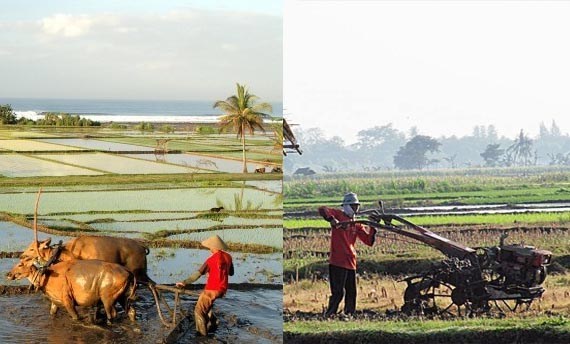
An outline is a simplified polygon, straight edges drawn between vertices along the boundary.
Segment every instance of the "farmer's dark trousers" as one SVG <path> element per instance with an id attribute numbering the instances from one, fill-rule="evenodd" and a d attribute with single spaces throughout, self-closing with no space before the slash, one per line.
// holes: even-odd
<path id="1" fill-rule="evenodd" d="M 346 269 L 344 268 L 329 264 L 329 277 L 331 292 L 331 296 L 329 300 L 329 304 L 325 316 L 329 316 L 337 312 L 339 305 L 344 296 L 345 299 L 344 314 L 351 314 L 355 313 L 357 292 L 356 287 L 356 281 L 355 270 Z"/>

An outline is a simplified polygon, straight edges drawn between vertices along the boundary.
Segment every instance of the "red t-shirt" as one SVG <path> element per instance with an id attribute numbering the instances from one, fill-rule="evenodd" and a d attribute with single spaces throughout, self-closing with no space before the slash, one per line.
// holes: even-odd
<path id="1" fill-rule="evenodd" d="M 227 253 L 220 250 L 210 256 L 199 270 L 202 275 L 208 272 L 207 284 L 206 282 L 205 290 L 212 290 L 224 293 L 228 290 L 228 276 L 232 276 L 234 273 L 234 269 L 231 256 Z"/>
<path id="2" fill-rule="evenodd" d="M 331 246 L 329 264 L 352 270 L 356 270 L 356 251 L 354 246 L 358 237 L 364 244 L 369 246 L 373 245 L 376 230 L 372 228 L 366 232 L 366 226 L 358 223 L 347 225 L 345 230 L 340 226 L 337 227 L 333 226 L 331 232 Z M 327 220 L 334 218 L 341 222 L 352 220 L 342 210 L 325 207 L 320 207 L 318 210 L 320 215 Z"/>

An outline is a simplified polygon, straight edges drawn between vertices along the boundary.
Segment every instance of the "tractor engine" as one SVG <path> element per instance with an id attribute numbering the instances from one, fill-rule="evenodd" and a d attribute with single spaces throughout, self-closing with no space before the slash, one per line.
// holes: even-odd
<path id="1" fill-rule="evenodd" d="M 546 277 L 546 266 L 550 264 L 552 252 L 538 249 L 532 246 L 514 245 L 505 245 L 498 247 L 498 265 L 496 271 L 498 274 L 504 276 L 504 286 L 508 288 L 511 287 L 522 286 L 530 288 L 538 286 L 542 284 Z"/>

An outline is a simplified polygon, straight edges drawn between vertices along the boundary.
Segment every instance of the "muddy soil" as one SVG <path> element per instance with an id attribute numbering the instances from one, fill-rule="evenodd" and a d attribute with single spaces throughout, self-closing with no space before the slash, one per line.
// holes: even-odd
<path id="1" fill-rule="evenodd" d="M 117 305 L 118 317 L 111 326 L 101 323 L 94 324 L 90 319 L 94 310 L 77 307 L 81 320 L 74 322 L 63 308 L 53 317 L 49 315 L 49 302 L 41 293 L 28 294 L 27 287 L 11 286 L 3 288 L 9 292 L 0 295 L 0 343 L 117 343 L 121 344 L 142 343 L 231 343 L 235 342 L 282 343 L 282 290 L 258 288 L 252 290 L 228 291 L 226 298 L 217 300 L 214 309 L 220 323 L 218 329 L 207 337 L 197 337 L 193 321 L 187 318 L 176 333 L 161 325 L 151 294 L 143 287 L 139 289 L 135 306 L 138 321 L 134 324 L 130 322 L 121 308 Z M 196 297 L 182 296 L 182 308 L 185 313 L 193 314 Z M 173 294 L 163 293 L 169 304 L 173 306 Z"/>

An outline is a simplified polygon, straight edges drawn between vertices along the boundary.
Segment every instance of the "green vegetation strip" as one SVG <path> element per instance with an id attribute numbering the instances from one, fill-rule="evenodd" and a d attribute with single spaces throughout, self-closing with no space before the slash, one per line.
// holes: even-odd
<path id="1" fill-rule="evenodd" d="M 495 224 L 499 225 L 510 224 L 566 224 L 570 223 L 570 212 L 545 212 L 543 213 L 524 213 L 502 214 L 476 214 L 454 215 L 446 215 L 410 216 L 406 218 L 419 226 L 440 225 L 466 225 Z M 284 219 L 284 227 L 289 229 L 308 228 L 325 228 L 329 226 L 327 222 L 321 219 Z"/>
<path id="2" fill-rule="evenodd" d="M 261 224 L 259 225 L 216 225 L 205 228 L 195 229 L 185 229 L 165 230 L 161 230 L 154 232 L 149 233 L 145 232 L 141 234 L 147 239 L 150 240 L 155 240 L 169 237 L 174 235 L 190 233 L 194 233 L 207 232 L 216 230 L 235 229 L 253 229 L 266 228 L 268 229 L 277 227 L 273 224 L 265 225 Z"/>
<path id="3" fill-rule="evenodd" d="M 198 173 L 184 174 L 146 174 L 89 176 L 76 176 L 54 177 L 50 176 L 44 177 L 20 177 L 16 178 L 0 177 L 0 188 L 25 186 L 28 187 L 51 186 L 94 185 L 117 184 L 165 183 L 180 184 L 185 183 L 211 181 L 241 181 L 264 180 L 281 180 L 283 174 L 257 174 L 253 173 L 249 174 L 239 173 Z"/>
<path id="4" fill-rule="evenodd" d="M 290 199 L 296 198 L 298 199 L 318 197 L 334 197 L 350 190 L 364 196 L 393 195 L 402 195 L 418 193 L 439 193 L 523 189 L 558 186 L 565 187 L 570 186 L 570 172 L 569 168 L 557 170 L 533 168 L 532 173 L 528 172 L 517 173 L 514 169 L 495 170 L 490 168 L 479 171 L 470 171 L 460 170 L 430 175 L 429 172 L 424 172 L 420 175 L 410 175 L 403 172 L 393 173 L 379 173 L 328 174 L 309 179 L 305 178 L 290 179 L 286 178 L 285 188 L 286 194 Z M 484 172 L 488 174 L 476 174 Z"/>
<path id="5" fill-rule="evenodd" d="M 403 343 L 507 343 L 570 343 L 570 320 L 565 317 L 552 317 L 493 319 L 466 319 L 450 321 L 436 320 L 403 320 L 369 321 L 360 320 L 348 321 L 301 321 L 284 323 L 284 343 L 388 343 L 394 344 Z"/>
<path id="6" fill-rule="evenodd" d="M 385 201 L 387 207 L 395 207 L 425 205 L 469 205 L 492 204 L 511 204 L 535 202 L 545 202 L 570 201 L 570 188 L 558 187 L 541 187 L 529 189 L 501 190 L 448 192 L 434 193 L 422 193 L 390 195 L 379 193 L 372 196 L 359 196 L 360 201 L 366 206 L 375 204 L 378 199 Z M 300 200 L 290 199 L 286 191 L 285 196 L 285 208 L 293 209 L 306 208 L 315 208 L 322 205 L 337 206 L 340 201 L 339 196 L 333 197 L 327 197 L 305 198 Z M 339 195 L 344 194 L 341 191 Z"/>

